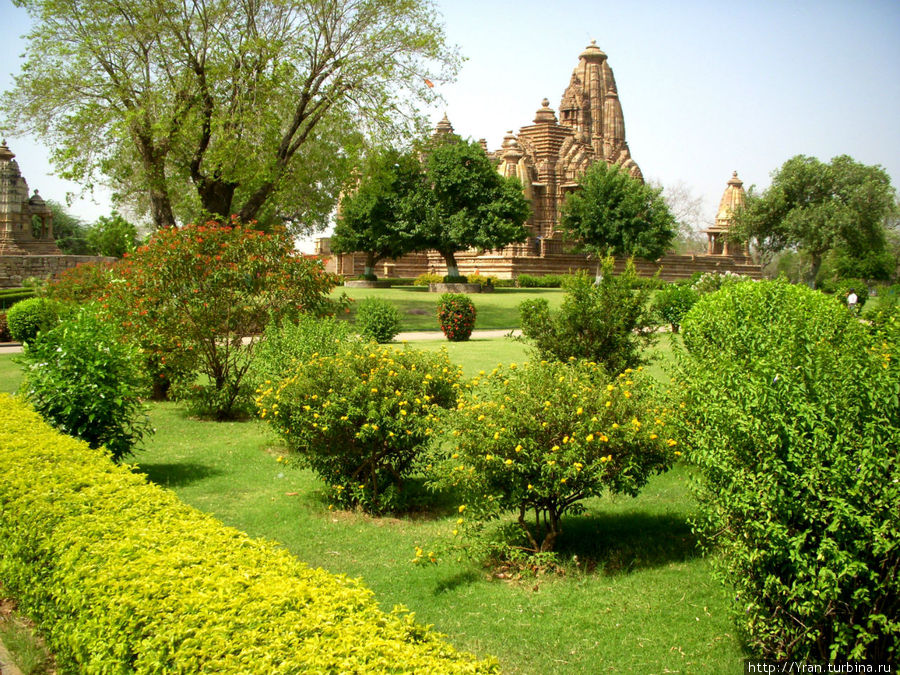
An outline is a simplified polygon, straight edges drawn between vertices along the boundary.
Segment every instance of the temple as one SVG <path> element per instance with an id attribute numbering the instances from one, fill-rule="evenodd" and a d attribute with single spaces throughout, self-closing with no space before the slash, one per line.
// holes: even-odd
<path id="1" fill-rule="evenodd" d="M 52 212 L 36 190 L 33 195 L 29 196 L 29 188 L 20 171 L 14 156 L 4 139 L 0 145 L 0 255 L 63 255 L 57 247 L 53 235 Z"/>
<path id="2" fill-rule="evenodd" d="M 506 135 L 500 148 L 491 153 L 482 139 L 481 144 L 504 176 L 518 178 L 533 210 L 526 224 L 529 239 L 523 244 L 513 244 L 496 251 L 470 251 L 456 254 L 461 274 L 478 273 L 513 279 L 520 274 L 564 273 L 580 269 L 593 269 L 597 264 L 585 255 L 573 253 L 575 242 L 565 240 L 558 227 L 561 206 L 567 195 L 578 188 L 578 180 L 593 163 L 601 161 L 620 166 L 636 179 L 643 180 L 641 169 L 632 157 L 626 140 L 624 116 L 614 76 L 605 53 L 593 42 L 582 51 L 560 102 L 558 117 L 546 97 L 536 112 L 532 123 Z M 728 271 L 759 277 L 762 270 L 750 260 L 745 249 L 728 244 L 724 235 L 733 213 L 743 202 L 742 182 L 735 175 L 736 187 L 729 182 L 728 202 L 724 196 L 716 225 L 708 230 L 709 248 L 706 255 L 667 255 L 656 261 L 636 261 L 639 273 L 651 275 L 659 270 L 663 278 L 671 280 L 689 277 L 696 271 Z M 424 272 L 446 274 L 444 262 L 436 252 L 409 254 L 398 260 L 382 263 L 384 267 L 375 271 L 381 276 L 413 277 Z M 362 254 L 345 254 L 329 258 L 327 265 L 330 271 L 349 276 L 362 274 Z M 454 133 L 446 113 L 436 126 L 435 135 Z M 331 255 L 327 239 L 319 239 L 316 252 L 324 256 Z"/>
<path id="3" fill-rule="evenodd" d="M 737 171 L 734 171 L 722 196 L 714 225 L 703 232 L 708 236 L 707 255 L 719 255 L 730 256 L 735 255 L 745 257 L 749 255 L 746 244 L 739 245 L 729 241 L 727 234 L 734 220 L 734 215 L 745 205 L 745 192 L 743 188 L 743 183 L 738 177 Z"/>

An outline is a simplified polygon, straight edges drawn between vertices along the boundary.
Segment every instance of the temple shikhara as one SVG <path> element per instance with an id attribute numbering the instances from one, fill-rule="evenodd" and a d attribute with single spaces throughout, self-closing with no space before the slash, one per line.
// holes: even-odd
<path id="1" fill-rule="evenodd" d="M 578 179 L 593 162 L 603 161 L 623 167 L 636 179 L 643 180 L 641 170 L 631 155 L 626 139 L 624 117 L 615 79 L 606 54 L 593 41 L 581 54 L 560 102 L 557 115 L 547 98 L 542 101 L 531 124 L 521 127 L 517 133 L 508 132 L 499 149 L 490 152 L 483 140 L 482 147 L 495 162 L 501 175 L 518 177 L 533 209 L 527 224 L 529 236 L 525 243 L 511 245 L 495 251 L 470 251 L 456 255 L 461 274 L 479 273 L 512 279 L 519 274 L 564 273 L 580 269 L 593 270 L 597 264 L 585 255 L 572 253 L 573 242 L 565 241 L 557 228 L 561 206 L 567 194 L 578 188 Z M 662 278 L 671 280 L 687 277 L 697 271 L 726 271 L 760 277 L 760 267 L 753 263 L 744 247 L 729 245 L 725 236 L 734 213 L 743 203 L 743 187 L 736 173 L 728 183 L 714 226 L 705 231 L 709 241 L 707 253 L 702 255 L 668 255 L 656 261 L 636 261 L 639 273 L 650 275 L 660 269 Z M 376 271 L 379 276 L 413 277 L 424 272 L 446 273 L 444 262 L 438 253 L 409 254 L 398 260 L 382 263 Z M 362 274 L 364 261 L 361 253 L 332 256 L 328 263 L 330 271 L 349 276 Z M 454 133 L 451 122 L 446 115 L 437 125 L 435 134 Z M 327 238 L 317 241 L 317 254 L 330 255 Z"/>

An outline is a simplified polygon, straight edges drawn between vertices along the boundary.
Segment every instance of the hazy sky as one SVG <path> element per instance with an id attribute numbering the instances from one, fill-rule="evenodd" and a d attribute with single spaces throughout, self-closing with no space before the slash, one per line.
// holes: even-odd
<path id="1" fill-rule="evenodd" d="M 593 39 L 607 55 L 617 82 L 631 153 L 646 178 L 667 185 L 683 184 L 704 201 L 703 217 L 711 222 L 731 171 L 737 170 L 747 186 L 767 187 L 771 172 L 796 153 L 827 159 L 845 153 L 864 163 L 882 165 L 900 188 L 900 4 L 897 0 L 845 2 L 819 1 L 726 2 L 570 1 L 443 0 L 437 3 L 444 16 L 449 39 L 468 58 L 455 84 L 437 87 L 446 100 L 432 112 L 435 123 L 446 111 L 458 134 L 476 139 L 485 137 L 491 150 L 498 148 L 506 131 L 530 124 L 544 96 L 556 110 L 581 50 Z M 9 87 L 24 47 L 20 37 L 28 28 L 28 16 L 8 0 L 0 0 L 0 90 Z M 67 190 L 78 190 L 50 177 L 46 151 L 26 138 L 8 139 L 31 189 L 38 188 L 44 197 L 62 200 Z M 99 205 L 78 201 L 71 210 L 89 221 L 111 209 L 102 199 Z"/>

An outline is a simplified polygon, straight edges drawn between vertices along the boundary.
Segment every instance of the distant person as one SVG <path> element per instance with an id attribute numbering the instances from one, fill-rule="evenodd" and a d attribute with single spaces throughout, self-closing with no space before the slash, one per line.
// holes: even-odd
<path id="1" fill-rule="evenodd" d="M 858 301 L 858 297 L 854 289 L 850 288 L 846 301 L 847 305 L 851 312 L 856 313 L 857 309 Z"/>

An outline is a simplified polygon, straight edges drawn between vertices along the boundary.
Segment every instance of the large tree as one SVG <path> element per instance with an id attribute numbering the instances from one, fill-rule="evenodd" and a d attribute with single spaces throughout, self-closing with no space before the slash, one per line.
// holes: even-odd
<path id="1" fill-rule="evenodd" d="M 568 195 L 563 205 L 560 223 L 561 229 L 578 242 L 581 249 L 602 257 L 609 255 L 632 256 L 653 260 L 665 253 L 676 233 L 676 222 L 661 194 L 661 189 L 652 187 L 630 176 L 625 169 L 600 161 L 591 166 L 580 179 L 578 189 Z"/>
<path id="2" fill-rule="evenodd" d="M 436 249 L 446 261 L 448 278 L 460 277 L 455 254 L 470 248 L 495 249 L 527 239 L 527 231 L 523 226 L 529 215 L 530 208 L 518 180 L 501 176 L 479 144 L 464 140 L 453 134 L 441 134 L 424 151 L 425 182 L 425 217 L 418 225 L 414 250 Z"/>
<path id="3" fill-rule="evenodd" d="M 734 236 L 750 240 L 763 257 L 787 249 L 798 249 L 807 254 L 811 260 L 810 281 L 816 280 L 826 254 L 837 249 L 848 255 L 858 257 L 885 250 L 885 223 L 896 207 L 895 192 L 888 175 L 882 167 L 864 165 L 845 155 L 834 157 L 828 165 L 813 157 L 799 155 L 790 159 L 778 170 L 773 173 L 771 186 L 760 195 L 749 194 L 744 209 L 736 215 L 736 222 L 732 229 Z"/>
<path id="4" fill-rule="evenodd" d="M 456 51 L 448 47 L 431 2 L 424 0 L 114 0 L 14 0 L 29 11 L 33 21 L 22 71 L 3 101 L 4 126 L 36 134 L 52 148 L 55 167 L 65 177 L 85 182 L 104 180 L 130 202 L 141 192 L 156 227 L 175 225 L 177 213 L 239 214 L 244 221 L 258 217 L 273 202 L 286 202 L 289 211 L 308 218 L 328 211 L 342 178 L 331 175 L 361 131 L 397 131 L 418 120 L 417 104 L 434 96 L 427 84 L 452 77 L 458 66 Z M 320 204 L 323 191 L 333 198 Z"/>
<path id="5" fill-rule="evenodd" d="M 411 152 L 404 153 L 394 149 L 375 150 L 366 159 L 358 177 L 358 184 L 342 197 L 338 219 L 331 241 L 331 248 L 335 253 L 364 252 L 366 256 L 364 275 L 374 277 L 374 267 L 380 260 L 397 258 L 416 248 L 415 232 L 425 215 L 424 171 L 418 156 Z"/>

